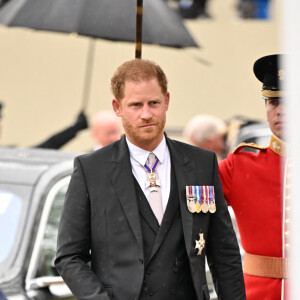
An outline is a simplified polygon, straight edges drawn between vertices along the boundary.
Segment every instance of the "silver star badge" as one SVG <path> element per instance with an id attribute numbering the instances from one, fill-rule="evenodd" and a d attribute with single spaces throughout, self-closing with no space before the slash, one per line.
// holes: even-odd
<path id="1" fill-rule="evenodd" d="M 198 249 L 198 251 L 197 255 L 201 255 L 202 253 L 203 248 L 204 250 L 205 244 L 204 235 L 203 233 L 199 233 L 199 238 L 200 236 L 199 240 L 194 241 L 196 242 L 195 249 Z"/>

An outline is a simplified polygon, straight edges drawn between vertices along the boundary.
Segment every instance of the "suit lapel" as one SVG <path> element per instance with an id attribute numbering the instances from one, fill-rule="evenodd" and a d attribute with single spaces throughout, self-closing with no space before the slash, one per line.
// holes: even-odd
<path id="1" fill-rule="evenodd" d="M 193 223 L 193 214 L 188 211 L 186 201 L 186 185 L 195 185 L 195 171 L 194 162 L 189 159 L 186 153 L 185 153 L 173 142 L 166 137 L 168 147 L 170 152 L 172 167 L 174 170 L 176 181 L 172 178 L 171 185 L 176 184 L 178 189 L 179 203 L 181 213 L 183 228 L 185 243 L 188 255 L 189 255 L 191 248 L 192 235 Z M 170 197 L 168 204 L 165 214 L 163 218 L 162 223 L 157 235 L 153 248 L 150 259 L 152 258 L 159 248 L 172 223 L 175 216 L 178 208 L 178 202 L 173 203 Z"/>
<path id="2" fill-rule="evenodd" d="M 195 185 L 195 167 L 194 162 L 189 159 L 188 155 L 181 150 L 176 143 L 166 137 L 168 147 L 170 152 L 172 162 L 172 166 L 176 175 L 176 179 L 179 197 L 179 201 L 181 213 L 185 243 L 188 255 L 189 255 L 191 247 L 192 234 L 193 222 L 193 214 L 189 212 L 187 208 L 186 197 L 186 186 Z"/>
<path id="3" fill-rule="evenodd" d="M 137 203 L 136 194 L 132 172 L 128 147 L 126 143 L 125 136 L 123 136 L 120 141 L 116 144 L 116 148 L 109 163 L 109 172 L 111 177 L 112 183 L 117 194 L 126 216 L 139 245 L 142 247 L 143 243 L 142 239 L 142 235 L 139 216 L 139 212 Z"/>

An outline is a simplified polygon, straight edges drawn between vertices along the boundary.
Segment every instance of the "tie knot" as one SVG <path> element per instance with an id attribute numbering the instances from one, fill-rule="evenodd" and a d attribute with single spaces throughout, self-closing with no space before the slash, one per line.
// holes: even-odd
<path id="1" fill-rule="evenodd" d="M 155 154 L 151 152 L 151 154 L 150 152 L 148 157 L 149 165 L 152 167 L 154 164 L 156 160 L 156 155 Z"/>

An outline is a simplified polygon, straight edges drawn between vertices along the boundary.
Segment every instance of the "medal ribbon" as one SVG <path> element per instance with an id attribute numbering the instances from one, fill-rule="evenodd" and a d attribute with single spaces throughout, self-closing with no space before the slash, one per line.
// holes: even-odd
<path id="1" fill-rule="evenodd" d="M 197 198 L 196 193 L 195 186 L 190 187 L 192 188 L 192 195 L 195 196 L 195 197 L 194 201 L 196 205 L 197 201 Z"/>
<path id="2" fill-rule="evenodd" d="M 192 186 L 188 186 L 188 195 L 191 196 L 192 196 Z"/>
<path id="3" fill-rule="evenodd" d="M 194 201 L 196 205 L 197 201 L 199 201 L 200 204 L 206 203 L 207 205 L 216 203 L 215 202 L 215 199 L 214 186 L 186 186 L 186 192 L 187 196 L 194 197 L 195 197 Z"/>
<path id="4" fill-rule="evenodd" d="M 201 187 L 199 186 L 196 187 L 197 191 L 197 200 L 198 198 L 200 205 L 201 203 L 201 195 L 202 195 L 201 191 Z"/>
<path id="5" fill-rule="evenodd" d="M 207 203 L 208 205 L 211 201 L 212 200 L 210 192 L 210 186 L 206 186 L 206 191 L 207 199 Z"/>
<path id="6" fill-rule="evenodd" d="M 197 197 L 196 193 L 197 191 L 195 186 L 186 186 L 186 192 L 188 196 L 195 197 L 194 201 L 196 205 L 197 201 Z"/>
<path id="7" fill-rule="evenodd" d="M 212 203 L 216 202 L 214 200 L 215 197 L 214 192 L 214 186 L 210 186 L 209 189 L 210 187 L 210 195 L 211 203 Z"/>
<path id="8" fill-rule="evenodd" d="M 152 168 L 152 170 L 145 162 L 144 168 L 145 168 L 147 172 L 151 172 L 151 173 L 155 171 L 159 161 L 158 158 L 157 158 Z"/>
<path id="9" fill-rule="evenodd" d="M 201 186 L 201 187 L 203 191 L 203 202 L 206 202 L 207 204 L 207 195 L 206 186 Z"/>

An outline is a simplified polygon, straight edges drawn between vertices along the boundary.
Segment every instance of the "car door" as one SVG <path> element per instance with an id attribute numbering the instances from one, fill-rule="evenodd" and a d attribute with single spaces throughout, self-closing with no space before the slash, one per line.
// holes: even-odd
<path id="1" fill-rule="evenodd" d="M 66 191 L 70 180 L 70 176 L 66 176 L 58 181 L 49 188 L 46 194 L 46 198 L 41 211 L 41 215 L 37 227 L 37 233 L 31 257 L 25 283 L 25 287 L 27 294 L 30 298 L 41 299 L 75 299 L 70 291 L 60 276 L 56 273 L 53 263 L 56 251 L 57 237 L 59 222 L 64 201 Z"/>

